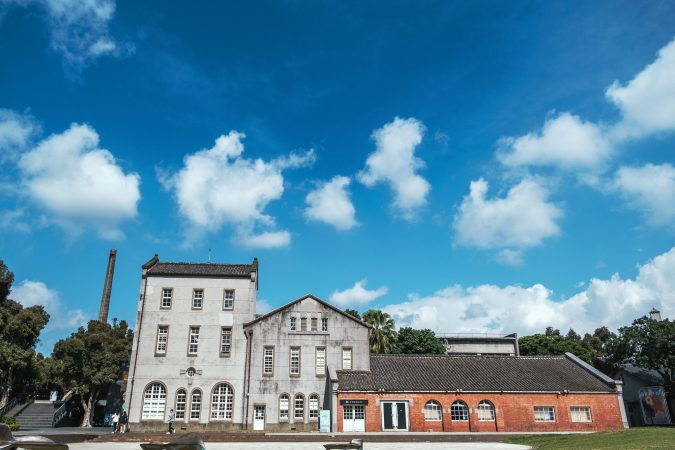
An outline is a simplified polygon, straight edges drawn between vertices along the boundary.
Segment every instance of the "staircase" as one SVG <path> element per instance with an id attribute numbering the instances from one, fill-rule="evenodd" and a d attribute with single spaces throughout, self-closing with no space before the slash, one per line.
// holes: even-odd
<path id="1" fill-rule="evenodd" d="M 43 428 L 51 428 L 55 409 L 53 403 L 49 401 L 44 401 L 36 400 L 17 415 L 15 418 L 22 431 L 30 429 Z"/>

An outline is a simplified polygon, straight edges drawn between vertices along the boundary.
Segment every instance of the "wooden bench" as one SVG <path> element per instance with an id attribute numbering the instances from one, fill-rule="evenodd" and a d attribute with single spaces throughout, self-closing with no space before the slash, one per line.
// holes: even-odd
<path id="1" fill-rule="evenodd" d="M 327 450 L 363 450 L 363 439 L 354 439 L 350 442 L 338 443 L 332 443 L 324 444 L 324 448 Z"/>

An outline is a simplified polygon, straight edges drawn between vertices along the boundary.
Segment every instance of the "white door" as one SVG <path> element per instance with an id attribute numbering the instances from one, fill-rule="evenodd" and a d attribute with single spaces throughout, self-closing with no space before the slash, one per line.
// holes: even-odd
<path id="1" fill-rule="evenodd" d="M 343 405 L 343 432 L 365 432 L 365 407 L 361 405 Z"/>
<path id="2" fill-rule="evenodd" d="M 263 431 L 265 427 L 265 406 L 264 405 L 260 406 L 254 406 L 254 416 L 253 427 L 254 431 Z"/>

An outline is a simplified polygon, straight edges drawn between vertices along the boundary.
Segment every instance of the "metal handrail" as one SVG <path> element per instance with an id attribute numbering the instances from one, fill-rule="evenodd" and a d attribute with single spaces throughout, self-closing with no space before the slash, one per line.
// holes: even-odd
<path id="1" fill-rule="evenodd" d="M 14 396 L 6 405 L 1 408 L 0 409 L 0 417 L 4 416 L 5 414 L 19 404 L 19 396 Z"/>
<path id="2" fill-rule="evenodd" d="M 70 410 L 70 406 L 73 395 L 72 390 L 65 395 L 63 399 L 63 403 L 53 414 L 52 424 L 52 428 L 56 427 L 66 416 Z"/>

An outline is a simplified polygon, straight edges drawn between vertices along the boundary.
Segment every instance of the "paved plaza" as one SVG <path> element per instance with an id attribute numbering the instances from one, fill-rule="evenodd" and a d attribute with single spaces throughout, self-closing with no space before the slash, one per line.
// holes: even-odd
<path id="1" fill-rule="evenodd" d="M 480 443 L 423 443 L 403 442 L 393 443 L 375 442 L 371 443 L 367 442 L 364 445 L 364 450 L 529 450 L 528 446 L 492 442 Z M 317 442 L 249 442 L 245 443 L 234 442 L 230 443 L 206 443 L 206 450 L 323 450 L 323 443 Z M 86 443 L 69 444 L 70 450 L 140 450 L 139 443 Z"/>

